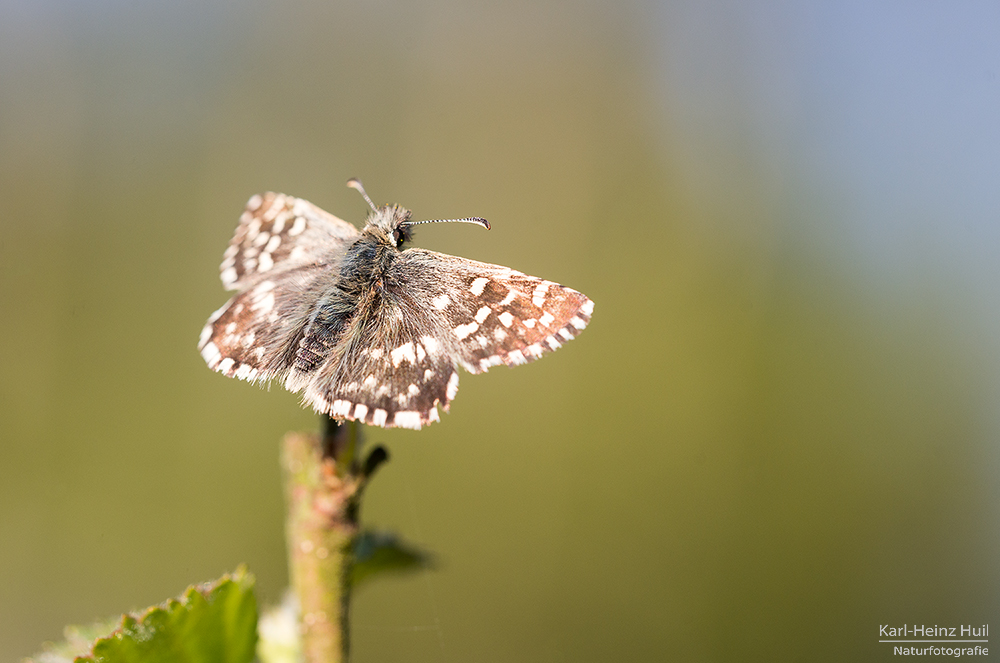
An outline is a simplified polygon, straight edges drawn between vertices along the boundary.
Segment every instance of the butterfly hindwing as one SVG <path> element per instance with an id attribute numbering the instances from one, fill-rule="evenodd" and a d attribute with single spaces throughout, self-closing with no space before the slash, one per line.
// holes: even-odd
<path id="1" fill-rule="evenodd" d="M 231 377 L 237 377 L 254 382 L 284 378 L 294 359 L 289 350 L 299 337 L 309 318 L 323 274 L 322 270 L 316 267 L 303 267 L 274 274 L 237 294 L 211 316 L 201 333 L 199 348 L 209 367 Z"/>
<path id="2" fill-rule="evenodd" d="M 340 418 L 353 419 L 380 426 L 417 428 L 439 419 L 437 406 L 447 408 L 457 389 L 458 378 L 454 360 L 440 341 L 438 327 L 425 308 L 415 307 L 404 293 L 384 291 L 363 301 L 341 335 L 340 342 L 306 387 L 304 397 L 316 409 Z"/>

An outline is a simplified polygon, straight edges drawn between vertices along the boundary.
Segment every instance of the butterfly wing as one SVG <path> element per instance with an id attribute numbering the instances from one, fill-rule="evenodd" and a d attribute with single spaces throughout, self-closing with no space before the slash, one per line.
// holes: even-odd
<path id="1" fill-rule="evenodd" d="M 212 315 L 202 330 L 199 345 L 199 350 L 209 367 L 230 377 L 235 377 L 253 382 L 262 382 L 273 378 L 284 379 L 295 360 L 294 351 L 303 331 L 308 325 L 326 270 L 315 266 L 307 266 L 273 275 L 238 293 Z"/>
<path id="2" fill-rule="evenodd" d="M 556 349 L 579 334 L 589 322 L 594 306 L 593 302 L 583 294 L 570 288 L 502 266 L 479 262 L 419 249 L 405 251 L 398 267 L 403 281 L 422 283 L 420 298 L 433 309 L 444 338 L 458 364 L 471 373 L 480 373 L 500 364 L 512 366 L 532 361 Z"/>
<path id="3" fill-rule="evenodd" d="M 241 291 L 211 316 L 201 333 L 199 348 L 209 367 L 226 375 L 256 382 L 273 378 L 284 379 L 293 364 L 300 337 L 329 298 L 331 272 L 336 274 L 347 247 L 360 236 L 354 226 L 303 200 L 282 194 L 268 193 L 253 196 L 248 203 L 220 267 L 222 281 L 226 288 Z"/>
<path id="4" fill-rule="evenodd" d="M 283 194 L 269 192 L 262 195 L 254 195 L 248 202 L 221 264 L 220 273 L 223 284 L 228 290 L 243 289 L 276 273 L 322 263 L 334 255 L 341 254 L 359 235 L 358 230 L 352 225 L 304 200 Z"/>
<path id="5" fill-rule="evenodd" d="M 318 410 L 340 418 L 360 420 L 372 425 L 417 428 L 439 419 L 437 405 L 447 409 L 458 388 L 458 365 L 475 374 L 499 364 L 515 365 L 536 359 L 574 337 L 588 324 L 594 303 L 577 291 L 511 269 L 419 249 L 409 249 L 396 257 L 379 283 L 364 296 L 330 356 L 305 387 L 305 400 Z"/>

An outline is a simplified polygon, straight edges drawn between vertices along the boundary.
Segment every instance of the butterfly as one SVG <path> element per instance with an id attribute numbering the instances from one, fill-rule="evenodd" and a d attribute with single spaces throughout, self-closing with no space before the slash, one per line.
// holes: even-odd
<path id="1" fill-rule="evenodd" d="M 211 370 L 255 383 L 278 381 L 319 412 L 340 420 L 355 420 L 375 426 L 417 428 L 439 420 L 438 406 L 447 411 L 458 390 L 458 367 L 475 374 L 502 364 L 512 366 L 529 362 L 573 339 L 588 325 L 595 304 L 576 290 L 505 267 L 407 246 L 415 224 L 453 221 L 491 226 L 482 218 L 414 221 L 410 210 L 394 205 L 375 206 L 357 179 L 347 183 L 360 192 L 372 209 L 362 230 L 301 199 L 275 192 L 251 196 L 220 266 L 222 284 L 237 294 L 211 316 L 200 334 L 199 349 Z"/>

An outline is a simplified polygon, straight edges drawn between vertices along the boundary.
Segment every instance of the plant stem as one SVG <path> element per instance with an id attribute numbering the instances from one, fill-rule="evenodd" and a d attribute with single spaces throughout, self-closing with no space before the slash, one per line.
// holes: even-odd
<path id="1" fill-rule="evenodd" d="M 284 438 L 282 463 L 284 471 L 288 508 L 287 537 L 291 582 L 299 601 L 302 650 L 306 663 L 344 663 L 349 659 L 349 608 L 354 542 L 359 530 L 357 519 L 359 497 L 365 479 L 355 459 L 360 446 L 360 427 L 357 423 L 340 424 L 327 417 L 325 435 L 290 433 Z"/>

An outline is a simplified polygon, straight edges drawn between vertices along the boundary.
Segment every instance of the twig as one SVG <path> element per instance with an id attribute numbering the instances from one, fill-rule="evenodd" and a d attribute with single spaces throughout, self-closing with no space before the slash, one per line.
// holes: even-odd
<path id="1" fill-rule="evenodd" d="M 283 464 L 288 505 L 287 536 L 291 582 L 299 601 L 303 659 L 308 663 L 345 663 L 349 658 L 349 609 L 354 542 L 358 532 L 358 502 L 366 476 L 355 460 L 360 447 L 360 425 L 353 423 L 340 425 L 327 417 L 324 436 L 295 433 L 286 434 L 283 446 Z"/>

